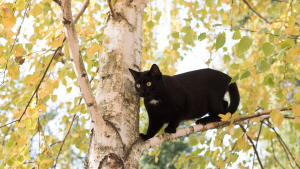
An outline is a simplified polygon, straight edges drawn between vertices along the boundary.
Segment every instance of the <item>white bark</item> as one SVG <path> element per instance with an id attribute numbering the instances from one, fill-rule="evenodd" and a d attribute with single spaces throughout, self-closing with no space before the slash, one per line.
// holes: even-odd
<path id="1" fill-rule="evenodd" d="M 97 130 L 101 130 L 105 125 L 104 121 L 101 115 L 97 104 L 90 85 L 86 70 L 83 63 L 80 50 L 79 48 L 79 44 L 76 31 L 75 28 L 71 10 L 71 4 L 70 0 L 62 0 L 60 8 L 61 7 L 63 19 L 63 23 L 66 37 L 68 42 L 69 50 L 73 65 L 79 84 L 80 89 L 86 104 L 88 110 L 93 120 L 92 121 L 96 127 L 94 128 Z M 96 133 L 100 133 L 100 131 L 98 132 L 94 132 Z"/>
<path id="2" fill-rule="evenodd" d="M 144 10 L 148 0 L 117 0 L 113 7 L 115 12 L 114 18 L 110 14 L 103 32 L 106 36 L 103 44 L 104 48 L 103 52 L 100 58 L 99 67 L 99 82 L 97 87 L 96 96 L 97 103 L 103 117 L 107 125 L 105 129 L 97 139 L 95 136 L 96 127 L 91 130 L 92 131 L 89 149 L 86 159 L 86 163 L 87 168 L 138 168 L 139 164 L 139 159 L 142 153 L 141 151 L 135 151 L 134 156 L 131 146 L 135 143 L 141 141 L 139 137 L 139 99 L 134 88 L 134 81 L 127 68 L 138 70 L 140 69 L 142 42 L 142 19 Z"/>

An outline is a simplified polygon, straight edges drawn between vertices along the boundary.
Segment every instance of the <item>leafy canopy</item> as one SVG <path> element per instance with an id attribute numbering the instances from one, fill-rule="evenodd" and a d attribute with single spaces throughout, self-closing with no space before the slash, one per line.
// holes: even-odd
<path id="1" fill-rule="evenodd" d="M 284 112 L 274 111 L 270 114 L 271 120 L 261 126 L 258 118 L 252 119 L 247 127 L 247 135 L 256 142 L 259 135 L 259 143 L 265 153 L 260 154 L 266 165 L 290 167 L 295 164 L 291 155 L 299 163 L 299 135 L 293 134 L 300 131 L 300 121 L 299 58 L 300 50 L 299 41 L 300 3 L 296 1 L 281 1 L 191 0 L 172 0 L 166 1 L 150 0 L 144 12 L 143 23 L 142 69 L 148 69 L 156 61 L 164 73 L 171 75 L 175 74 L 178 61 L 190 55 L 200 58 L 210 67 L 216 67 L 227 72 L 233 77 L 232 82 L 237 82 L 242 98 L 238 112 L 231 118 L 253 113 L 257 110 L 281 107 L 292 107 L 293 111 Z M 71 62 L 66 42 L 59 8 L 53 0 L 36 1 L 26 0 L 7 1 L 0 2 L 0 93 L 0 124 L 4 125 L 14 120 L 21 120 L 1 128 L 0 133 L 0 168 L 31 168 L 37 165 L 43 168 L 52 167 L 56 162 L 62 168 L 82 167 L 89 140 L 89 116 L 81 99 L 77 81 Z M 208 166 L 246 168 L 252 165 L 253 148 L 239 127 L 230 126 L 225 128 L 194 135 L 187 137 L 192 150 L 181 154 L 174 165 L 177 169 L 186 166 L 200 168 Z M 102 44 L 105 36 L 102 32 L 108 8 L 106 1 L 91 0 L 85 12 L 76 24 L 76 29 L 80 43 L 81 53 L 94 90 L 97 83 L 98 56 L 102 53 Z M 146 112 L 142 107 L 140 131 L 145 131 L 147 124 Z M 72 9 L 75 14 L 80 10 L 83 0 L 72 1 Z M 281 143 L 286 142 L 291 153 L 281 153 L 289 151 Z M 283 136 L 281 142 L 275 131 Z M 202 51 L 197 53 L 192 52 L 201 47 Z M 276 126 L 274 130 L 265 124 Z M 161 151 L 154 150 L 157 157 Z M 61 142 L 66 134 L 66 142 Z M 189 126 L 193 121 L 184 123 Z M 285 119 L 289 115 L 294 119 Z M 274 162 L 274 155 L 279 161 Z M 254 165 L 259 166 L 256 159 Z"/>

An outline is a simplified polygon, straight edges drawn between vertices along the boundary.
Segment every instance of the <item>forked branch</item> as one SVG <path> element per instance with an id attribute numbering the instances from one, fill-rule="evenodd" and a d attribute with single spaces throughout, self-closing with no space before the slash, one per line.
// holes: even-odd
<path id="1" fill-rule="evenodd" d="M 246 132 L 247 132 L 245 128 L 244 129 L 243 125 L 239 124 L 240 127 L 243 131 L 247 138 L 250 142 L 251 143 L 253 148 L 258 160 L 260 165 L 262 169 L 264 169 L 264 168 L 260 159 L 259 155 L 255 146 L 252 140 L 247 134 Z"/>

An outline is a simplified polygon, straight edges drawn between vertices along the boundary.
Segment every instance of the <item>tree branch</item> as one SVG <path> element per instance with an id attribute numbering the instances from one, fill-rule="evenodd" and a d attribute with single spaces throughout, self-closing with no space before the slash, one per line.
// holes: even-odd
<path id="1" fill-rule="evenodd" d="M 82 94 L 86 104 L 87 108 L 90 113 L 92 120 L 93 121 L 95 126 L 95 130 L 101 130 L 104 125 L 105 127 L 105 123 L 98 108 L 94 95 L 91 88 L 91 84 L 89 82 L 87 73 L 82 59 L 80 50 L 79 45 L 79 43 L 72 16 L 71 7 L 71 1 L 69 0 L 62 0 L 61 3 L 61 9 L 63 17 L 63 23 L 66 36 L 73 65 L 79 84 L 80 90 Z M 94 133 L 98 133 L 100 132 L 96 132 Z"/>
<path id="2" fill-rule="evenodd" d="M 256 143 L 255 148 L 257 148 L 258 143 L 261 131 L 263 123 L 261 121 L 260 125 L 260 126 L 258 134 Z M 253 162 L 252 169 L 254 167 L 255 155 L 253 155 Z M 262 121 L 264 120 L 260 120 Z"/>
<path id="3" fill-rule="evenodd" d="M 113 5 L 111 1 L 112 0 L 107 0 L 108 5 L 112 16 L 114 20 L 115 18 L 116 20 L 116 13 L 113 7 Z"/>
<path id="4" fill-rule="evenodd" d="M 262 169 L 264 169 L 264 168 L 259 157 L 259 155 L 254 144 L 252 140 L 246 133 L 247 132 L 245 128 L 244 129 L 243 125 L 239 124 L 241 125 L 239 125 L 240 127 L 243 131 L 247 138 L 250 142 L 252 144 L 253 148 L 258 160 L 260 165 Z"/>
<path id="5" fill-rule="evenodd" d="M 177 130 L 176 133 L 172 134 L 167 134 L 169 133 L 159 135 L 155 137 L 151 138 L 143 143 L 142 150 L 143 151 L 161 144 L 167 141 L 186 136 L 193 133 L 202 132 L 210 129 L 214 129 L 229 126 L 231 122 L 232 121 L 228 120 L 226 121 L 209 123 L 205 125 L 197 124 L 199 125 L 194 125 Z M 276 109 L 272 109 L 272 110 L 268 110 L 264 111 L 239 117 L 233 120 L 233 123 L 236 124 L 245 120 L 270 114 L 273 110 L 276 110 Z M 283 111 L 292 110 L 292 109 L 285 107 L 277 109 L 281 111 Z"/>
<path id="6" fill-rule="evenodd" d="M 243 1 L 249 8 L 251 10 L 256 14 L 267 23 L 271 24 L 272 22 L 269 21 L 258 13 L 258 12 L 254 10 L 246 0 L 243 0 Z"/>
<path id="7" fill-rule="evenodd" d="M 55 161 L 53 167 L 54 169 L 56 167 L 57 161 L 63 146 L 66 139 L 69 133 L 73 123 L 76 118 L 76 114 L 74 114 L 72 118 L 72 120 L 66 133 L 62 141 L 61 142 L 61 146 L 60 147 Z"/>
<path id="8" fill-rule="evenodd" d="M 275 155 L 275 153 L 273 145 L 273 139 L 271 139 L 271 145 L 273 153 L 273 156 L 276 162 L 284 169 L 284 168 L 280 162 L 278 160 Z"/>

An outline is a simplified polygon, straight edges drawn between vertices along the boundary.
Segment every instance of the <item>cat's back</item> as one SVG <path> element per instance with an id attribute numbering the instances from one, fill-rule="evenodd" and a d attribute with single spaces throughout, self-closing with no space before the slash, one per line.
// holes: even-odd
<path id="1" fill-rule="evenodd" d="M 182 83 L 186 82 L 199 83 L 218 82 L 222 82 L 227 84 L 231 81 L 231 77 L 224 73 L 217 70 L 207 68 L 205 69 L 201 69 L 184 73 L 173 76 L 173 77 Z"/>

